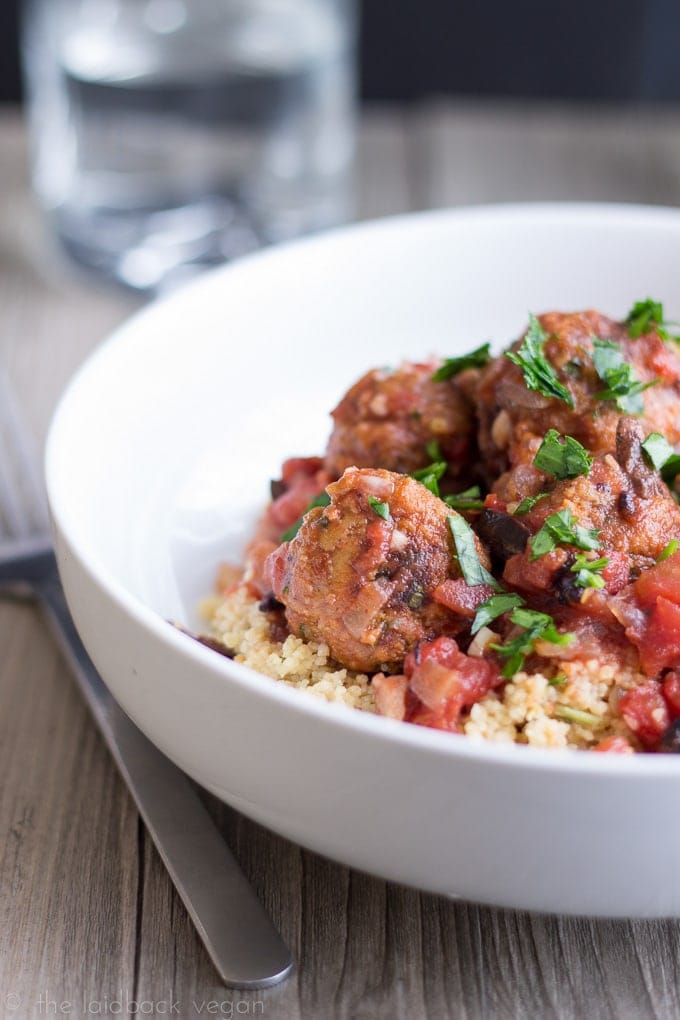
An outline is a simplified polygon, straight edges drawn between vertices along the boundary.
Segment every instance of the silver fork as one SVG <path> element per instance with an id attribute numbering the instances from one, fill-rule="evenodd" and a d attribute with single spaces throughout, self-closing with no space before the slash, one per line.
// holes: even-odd
<path id="1" fill-rule="evenodd" d="M 170 875 L 225 985 L 236 988 L 264 988 L 279 982 L 291 972 L 292 961 L 288 951 L 221 836 L 189 779 L 143 735 L 116 703 L 97 672 L 76 631 L 65 600 L 50 539 L 49 522 L 41 474 L 7 380 L 0 371 L 0 595 L 30 595 L 37 598 Z"/>

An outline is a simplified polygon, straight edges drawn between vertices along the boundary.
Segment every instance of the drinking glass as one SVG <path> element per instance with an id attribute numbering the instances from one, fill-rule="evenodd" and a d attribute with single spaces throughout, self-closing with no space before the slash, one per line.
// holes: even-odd
<path id="1" fill-rule="evenodd" d="M 351 216 L 355 99 L 355 13 L 353 0 L 24 0 L 23 57 L 32 143 L 34 188 L 66 250 L 79 261 L 138 289 L 156 289 L 206 265 L 215 264 L 253 249 L 343 222 Z"/>

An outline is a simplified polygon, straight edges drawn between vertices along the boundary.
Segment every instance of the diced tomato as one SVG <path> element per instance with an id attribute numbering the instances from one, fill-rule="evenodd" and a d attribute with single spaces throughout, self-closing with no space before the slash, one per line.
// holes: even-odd
<path id="1" fill-rule="evenodd" d="M 614 595 L 621 591 L 628 583 L 630 575 L 630 560 L 628 554 L 615 550 L 607 550 L 607 556 L 610 562 L 602 569 L 602 577 L 605 582 L 607 592 L 611 595 Z"/>
<path id="2" fill-rule="evenodd" d="M 646 630 L 638 642 L 641 663 L 644 671 L 649 677 L 658 675 L 662 669 L 680 664 L 680 606 L 659 595 L 654 606 L 649 613 Z"/>
<path id="3" fill-rule="evenodd" d="M 622 736 L 610 736 L 599 742 L 592 750 L 596 752 L 612 753 L 623 754 L 634 753 L 634 749 L 628 740 Z"/>
<path id="4" fill-rule="evenodd" d="M 637 647 L 644 672 L 651 677 L 656 677 L 664 669 L 680 666 L 680 551 L 667 559 L 644 571 L 637 580 L 611 601 L 612 612 L 625 627 L 628 640 Z"/>
<path id="5" fill-rule="evenodd" d="M 282 480 L 286 487 L 290 487 L 297 479 L 304 477 L 314 477 L 323 466 L 323 459 L 319 457 L 294 457 L 285 461 L 282 466 Z"/>
<path id="6" fill-rule="evenodd" d="M 653 749 L 657 746 L 670 721 L 668 708 L 659 683 L 654 680 L 636 687 L 622 696 L 618 704 L 619 711 L 625 722 L 646 748 Z"/>
<path id="7" fill-rule="evenodd" d="M 473 658 L 462 653 L 452 638 L 440 637 L 432 641 L 422 643 L 406 658 L 404 666 L 411 691 L 419 701 L 407 708 L 406 717 L 409 722 L 446 730 L 456 730 L 461 711 L 478 701 L 502 681 L 496 665 L 481 658 Z"/>
<path id="8" fill-rule="evenodd" d="M 288 565 L 287 548 L 286 543 L 272 549 L 265 559 L 260 572 L 263 580 L 264 591 L 269 590 L 279 599 L 287 582 Z"/>
<path id="9" fill-rule="evenodd" d="M 644 571 L 634 583 L 633 588 L 636 599 L 641 606 L 646 607 L 653 606 L 657 598 L 661 596 L 676 604 L 680 604 L 680 550 L 661 562 Z"/>
<path id="10" fill-rule="evenodd" d="M 485 498 L 484 502 L 485 508 L 489 508 L 501 512 L 507 512 L 507 503 L 494 493 L 489 493 Z"/>
<path id="11" fill-rule="evenodd" d="M 282 481 L 286 490 L 272 502 L 268 510 L 268 516 L 272 523 L 282 532 L 294 524 L 307 509 L 312 500 L 322 492 L 330 478 L 323 469 L 323 460 L 317 457 L 308 458 L 292 458 L 283 463 L 282 470 Z"/>
<path id="12" fill-rule="evenodd" d="M 524 591 L 540 593 L 545 593 L 550 591 L 556 571 L 565 564 L 568 558 L 568 552 L 563 548 L 556 548 L 535 560 L 531 559 L 529 550 L 511 556 L 506 562 L 503 575 L 504 580 L 510 585 Z"/>
<path id="13" fill-rule="evenodd" d="M 665 384 L 672 384 L 678 380 L 677 358 L 669 349 L 668 345 L 655 333 L 651 333 L 644 337 L 640 337 L 636 343 L 647 348 L 643 353 L 641 350 L 640 361 L 647 363 L 652 371 L 654 377 L 662 379 Z"/>
<path id="14" fill-rule="evenodd" d="M 671 719 L 680 718 L 680 673 L 674 671 L 667 674 L 663 681 L 662 687 L 663 695 L 666 701 Z"/>
<path id="15" fill-rule="evenodd" d="M 432 594 L 434 601 L 450 609 L 459 615 L 471 618 L 475 615 L 477 609 L 494 594 L 494 589 L 488 585 L 470 585 L 463 579 L 448 579 L 436 587 Z"/>
<path id="16" fill-rule="evenodd" d="M 423 704 L 433 710 L 444 710 L 448 701 L 458 695 L 459 677 L 458 670 L 446 667 L 433 658 L 429 658 L 418 666 L 414 671 L 410 679 L 411 688 Z"/>
<path id="17" fill-rule="evenodd" d="M 453 638 L 442 636 L 430 641 L 421 642 L 414 651 L 408 654 L 404 663 L 404 672 L 410 678 L 417 667 L 422 663 L 432 659 L 450 668 L 454 668 L 460 653 L 457 643 Z"/>
<path id="18" fill-rule="evenodd" d="M 406 699 L 408 687 L 408 678 L 403 675 L 389 676 L 379 673 L 373 676 L 371 683 L 375 693 L 376 701 L 376 708 L 379 714 L 394 719 L 403 720 L 406 712 Z"/>
<path id="19" fill-rule="evenodd" d="M 275 500 L 271 505 L 269 511 L 270 517 L 274 524 L 283 532 L 298 520 L 305 512 L 314 498 L 319 495 L 321 491 L 315 479 L 311 478 L 297 480 L 294 485 Z"/>

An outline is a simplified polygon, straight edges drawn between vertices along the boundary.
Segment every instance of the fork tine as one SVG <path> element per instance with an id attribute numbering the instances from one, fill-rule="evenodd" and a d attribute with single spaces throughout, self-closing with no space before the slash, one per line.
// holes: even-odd
<path id="1" fill-rule="evenodd" d="M 2 431 L 0 438 L 0 508 L 11 537 L 26 537 L 38 530 L 46 530 L 48 526 L 44 489 L 37 459 L 6 376 L 0 370 L 0 427 Z"/>

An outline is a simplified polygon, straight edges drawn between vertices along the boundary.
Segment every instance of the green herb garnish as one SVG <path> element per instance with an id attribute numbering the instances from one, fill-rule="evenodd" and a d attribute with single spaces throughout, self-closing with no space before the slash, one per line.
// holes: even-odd
<path id="1" fill-rule="evenodd" d="M 619 345 L 609 340 L 593 338 L 593 363 L 598 376 L 607 388 L 594 395 L 598 399 L 614 401 L 617 408 L 627 414 L 639 415 L 645 410 L 641 394 L 647 389 L 657 384 L 658 380 L 646 383 L 642 383 L 635 378 L 632 367 L 624 358 Z"/>
<path id="2" fill-rule="evenodd" d="M 492 596 L 481 605 L 477 609 L 471 629 L 471 634 L 476 634 L 481 628 L 507 612 L 524 605 L 524 600 L 518 594 L 512 593 L 505 593 Z"/>
<path id="3" fill-rule="evenodd" d="M 324 507 L 329 505 L 331 501 L 330 496 L 324 491 L 312 500 L 304 512 L 297 521 L 282 534 L 281 539 L 282 542 L 287 542 L 293 539 L 297 534 L 303 522 L 304 518 L 309 511 L 317 507 Z"/>
<path id="4" fill-rule="evenodd" d="M 487 342 L 468 354 L 451 358 L 447 358 L 432 376 L 432 381 L 438 382 L 445 381 L 455 376 L 461 372 L 469 368 L 474 368 L 483 367 L 488 364 L 491 358 L 490 353 L 490 343 Z"/>
<path id="5" fill-rule="evenodd" d="M 676 454 L 673 448 L 661 433 L 651 433 L 641 444 L 646 456 L 653 467 L 661 472 L 663 480 L 670 485 L 680 472 L 680 455 Z"/>
<path id="6" fill-rule="evenodd" d="M 444 461 L 438 461 L 427 466 L 412 473 L 411 477 L 422 484 L 434 495 L 440 497 L 439 481 L 447 471 L 449 465 Z"/>
<path id="7" fill-rule="evenodd" d="M 562 673 L 557 675 L 549 680 L 548 682 L 550 686 L 563 686 L 567 681 L 566 675 Z"/>
<path id="8" fill-rule="evenodd" d="M 546 493 L 540 493 L 535 496 L 525 497 L 518 505 L 514 512 L 513 516 L 524 516 L 535 506 L 537 502 L 549 495 Z"/>
<path id="9" fill-rule="evenodd" d="M 542 527 L 529 541 L 532 561 L 550 552 L 559 545 L 573 545 L 580 549 L 588 551 L 598 549 L 600 545 L 598 538 L 599 531 L 582 528 L 577 522 L 569 508 L 564 508 L 546 519 Z"/>
<path id="10" fill-rule="evenodd" d="M 475 542 L 475 536 L 470 526 L 462 516 L 448 516 L 448 522 L 453 538 L 457 557 L 463 577 L 469 586 L 488 585 L 498 591 L 502 590 L 501 586 L 479 560 Z"/>
<path id="11" fill-rule="evenodd" d="M 549 429 L 544 438 L 534 458 L 533 463 L 537 468 L 545 473 L 553 475 L 559 480 L 589 475 L 593 460 L 586 449 L 575 439 L 569 435 L 562 436 L 554 429 Z"/>
<path id="12" fill-rule="evenodd" d="M 502 668 L 502 675 L 508 678 L 513 676 L 523 668 L 526 657 L 534 651 L 535 643 L 540 639 L 550 643 L 563 646 L 571 643 L 574 639 L 574 635 L 570 633 L 561 633 L 557 631 L 553 619 L 549 615 L 525 608 L 517 608 L 512 613 L 510 619 L 512 623 L 524 628 L 523 632 L 510 641 L 503 645 L 491 645 L 490 647 L 506 660 Z"/>
<path id="13" fill-rule="evenodd" d="M 656 562 L 659 563 L 667 559 L 674 554 L 680 547 L 680 542 L 676 539 L 671 539 L 656 559 Z"/>
<path id="14" fill-rule="evenodd" d="M 570 407 L 574 407 L 573 399 L 569 390 L 561 383 L 553 366 L 547 359 L 544 352 L 544 345 L 548 338 L 536 316 L 530 314 L 529 319 L 530 325 L 518 352 L 506 352 L 506 357 L 521 368 L 527 388 L 541 393 L 546 396 L 562 400 Z"/>
<path id="15" fill-rule="evenodd" d="M 382 502 L 372 495 L 368 495 L 368 500 L 369 504 L 376 514 L 378 516 L 385 520 L 390 519 L 390 508 L 388 503 Z"/>
<path id="16" fill-rule="evenodd" d="M 440 447 L 439 442 L 436 440 L 431 440 L 426 443 L 425 448 L 427 454 L 431 462 L 435 463 L 444 462 L 445 460 Z"/>
<path id="17" fill-rule="evenodd" d="M 605 582 L 601 575 L 601 571 L 609 564 L 609 558 L 605 557 L 593 560 L 589 560 L 582 554 L 577 554 L 574 562 L 570 568 L 571 572 L 576 574 L 574 581 L 575 585 L 579 587 L 586 588 L 601 589 L 605 586 Z"/>
<path id="18" fill-rule="evenodd" d="M 565 705 L 557 704 L 553 710 L 553 716 L 568 722 L 589 727 L 593 727 L 600 724 L 602 720 L 594 714 Z"/>
<path id="19" fill-rule="evenodd" d="M 660 335 L 664 336 L 665 330 L 657 328 L 663 326 L 664 316 L 663 304 L 648 298 L 644 300 L 635 302 L 625 320 L 630 336 L 635 339 L 649 332 L 656 327 Z"/>
<path id="20" fill-rule="evenodd" d="M 476 510 L 484 508 L 484 501 L 481 497 L 481 491 L 479 486 L 473 486 L 468 489 L 460 493 L 446 496 L 444 500 L 451 508 L 464 511 L 469 510 Z"/>

